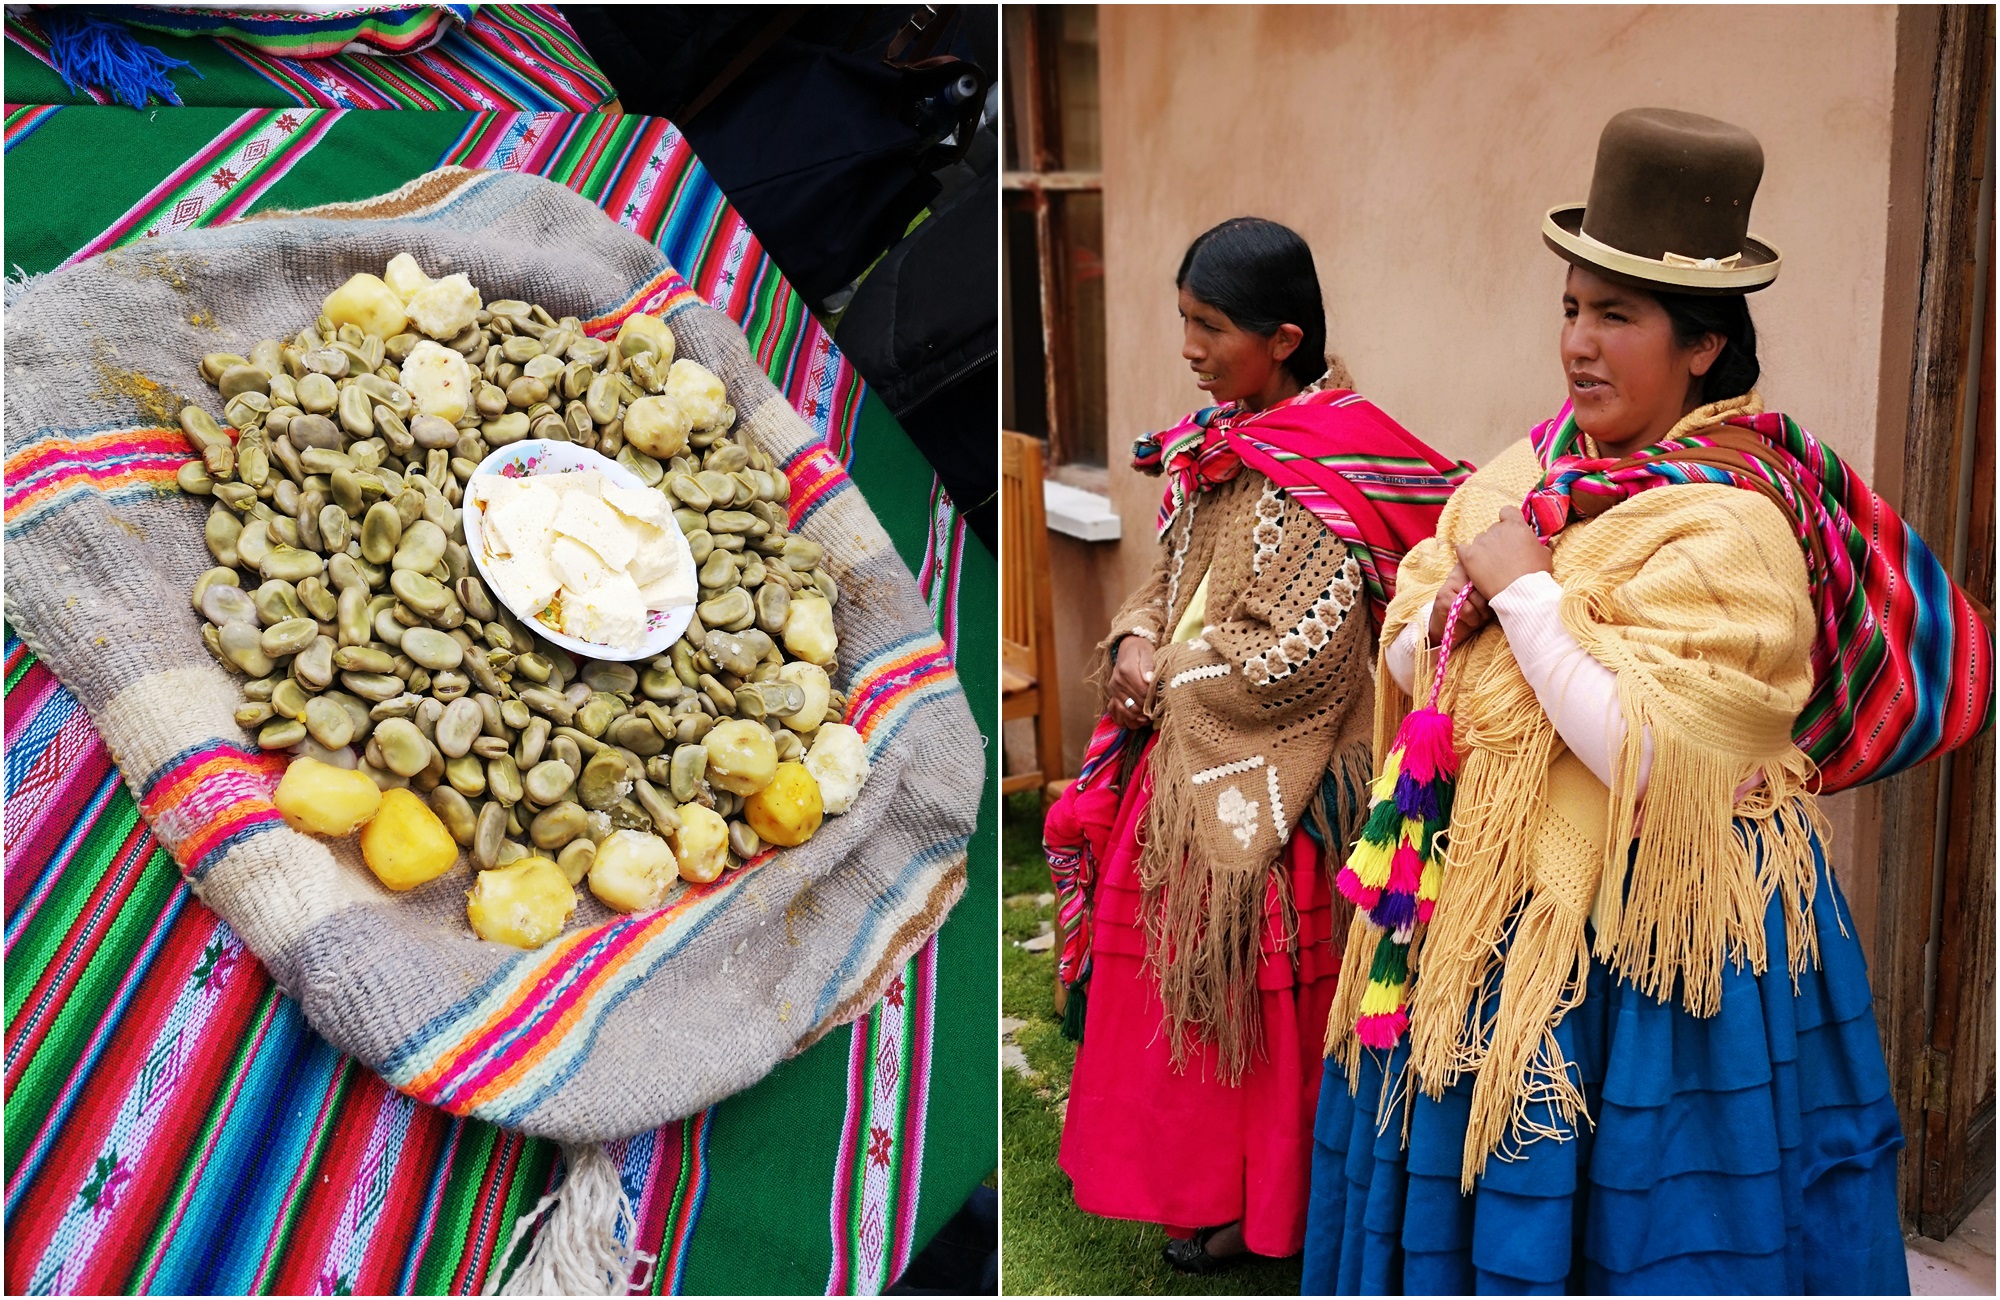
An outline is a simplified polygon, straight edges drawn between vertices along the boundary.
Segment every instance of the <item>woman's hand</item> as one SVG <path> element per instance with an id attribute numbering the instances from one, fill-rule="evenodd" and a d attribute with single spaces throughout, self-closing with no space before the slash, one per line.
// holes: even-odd
<path id="1" fill-rule="evenodd" d="M 1471 541 L 1456 548 L 1461 567 L 1482 597 L 1490 600 L 1517 579 L 1532 572 L 1552 572 L 1552 559 L 1549 551 L 1518 509 L 1503 509 L 1498 512 L 1497 522 Z"/>
<path id="2" fill-rule="evenodd" d="M 1107 683 L 1108 711 L 1120 726 L 1130 729 L 1141 729 L 1151 726 L 1150 707 L 1155 675 L 1155 653 L 1153 645 L 1140 636 L 1127 634 L 1118 644 L 1116 661 Z"/>
<path id="3" fill-rule="evenodd" d="M 1441 644 L 1447 615 L 1458 594 L 1470 581 L 1463 566 L 1455 566 L 1446 579 L 1432 607 L 1429 626 L 1428 645 L 1435 646 Z M 1475 589 L 1460 608 L 1455 638 L 1460 641 L 1484 625 L 1491 615 L 1484 597 Z"/>

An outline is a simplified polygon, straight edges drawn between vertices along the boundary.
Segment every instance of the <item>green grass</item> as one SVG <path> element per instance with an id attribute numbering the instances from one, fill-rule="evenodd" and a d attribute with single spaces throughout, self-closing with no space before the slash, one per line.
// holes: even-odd
<path id="1" fill-rule="evenodd" d="M 1018 945 L 1053 920 L 1054 906 L 1037 901 L 1051 889 L 1040 845 L 1041 817 L 1031 793 L 1008 798 L 1002 818 L 1002 1015 L 1026 1022 L 1013 1035 L 1034 1076 L 1027 1079 L 1011 1067 L 1002 1070 L 1002 1294 L 1158 1295 L 1299 1294 L 1300 1261 L 1260 1261 L 1205 1278 L 1188 1277 L 1172 1270 L 1160 1256 L 1167 1237 L 1159 1226 L 1090 1216 L 1076 1208 L 1069 1179 L 1058 1167 L 1062 1108 L 1067 1098 L 1076 1045 L 1063 1037 L 1052 1006 L 1054 954 L 1027 952 Z"/>

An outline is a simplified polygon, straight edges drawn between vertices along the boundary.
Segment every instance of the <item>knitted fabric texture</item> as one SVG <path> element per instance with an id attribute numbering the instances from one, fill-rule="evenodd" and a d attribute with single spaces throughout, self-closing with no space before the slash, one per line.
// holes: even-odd
<path id="1" fill-rule="evenodd" d="M 693 293 L 658 251 L 567 188 L 535 177 L 444 168 L 382 198 L 152 238 L 39 278 L 7 304 L 6 617 L 91 716 L 147 818 L 202 900 L 232 926 L 319 1032 L 405 1093 L 446 1110 L 568 1143 L 610 1141 L 695 1113 L 763 1078 L 778 1062 L 871 1007 L 964 891 L 966 848 L 986 778 L 980 738 L 925 598 L 836 458 L 761 372 L 741 330 Z M 799 847 L 673 895 L 659 911 L 619 916 L 586 892 L 564 937 L 531 953 L 479 940 L 467 930 L 464 867 L 408 893 L 390 894 L 363 864 L 353 839 L 322 841 L 288 829 L 269 801 L 285 759 L 262 753 L 234 719 L 243 684 L 207 654 L 187 594 L 213 561 L 202 537 L 208 503 L 179 492 L 173 473 L 193 455 L 175 424 L 181 394 L 207 394 L 196 365 L 203 352 L 293 333 L 340 283 L 408 251 L 427 267 L 461 270 L 490 295 L 538 301 L 603 336 L 638 309 L 666 317 L 679 348 L 724 378 L 746 437 L 789 473 L 796 530 L 822 545 L 838 588 L 839 686 L 874 767 L 857 805 Z"/>
<path id="2" fill-rule="evenodd" d="M 1526 514 L 1542 538 L 1656 486 L 1703 481 L 1730 484 L 1767 494 L 1792 519 L 1806 558 L 1818 616 L 1818 632 L 1813 651 L 1814 690 L 1794 725 L 1794 738 L 1819 769 L 1824 793 L 1884 778 L 1966 743 L 1988 723 L 1994 690 L 1992 636 L 1977 610 L 1921 538 L 1826 446 L 1788 417 L 1763 410 L 1754 393 L 1705 408 L 1722 419 L 1623 459 L 1594 459 L 1579 454 L 1586 442 L 1568 406 L 1530 435 L 1548 475 L 1526 504 Z"/>
<path id="3" fill-rule="evenodd" d="M 1562 532 L 1550 546 L 1565 625 L 1583 648 L 1616 672 L 1627 734 L 1609 790 L 1563 747 L 1497 626 L 1490 623 L 1454 655 L 1441 706 L 1454 720 L 1460 767 L 1435 915 L 1411 948 L 1410 1067 L 1415 1086 L 1436 1098 L 1466 1075 L 1475 1077 L 1461 1179 L 1468 1191 L 1492 1154 L 1540 1137 L 1567 1137 L 1586 1113 L 1581 1089 L 1552 1032 L 1581 997 L 1591 954 L 1586 926 L 1595 917 L 1595 952 L 1619 978 L 1663 1001 L 1676 995 L 1692 1015 L 1716 1013 L 1724 961 L 1766 969 L 1762 917 L 1773 894 L 1783 897 L 1794 973 L 1817 956 L 1810 921 L 1814 877 L 1809 832 L 1820 825 L 1809 762 L 1792 743 L 1791 726 L 1810 691 L 1814 615 L 1802 555 L 1788 518 L 1764 496 L 1735 487 L 1691 485 L 1644 493 Z M 1501 509 L 1516 510 L 1543 475 L 1533 447 L 1524 439 L 1464 484 L 1441 516 L 1438 536 L 1409 553 L 1382 637 L 1386 645 L 1427 609 L 1456 560 L 1455 547 L 1484 532 Z M 1355 1078 L 1361 1044 L 1353 1032 L 1378 931 L 1356 916 L 1325 1044 Z M 1376 746 L 1381 755 L 1412 704 L 1384 667 L 1377 675 Z M 1650 732 L 1654 751 L 1642 822 L 1635 783 L 1641 735 Z M 1499 989 L 1497 1013 L 1486 1022 L 1473 1015 L 1485 992 Z M 1706 410 L 1684 421 L 1677 434 L 1720 418 Z M 1752 773 L 1763 779 L 1740 803 L 1733 792 Z M 1530 1104 L 1547 1104 L 1555 1120 L 1530 1120 Z M 1428 646 L 1419 651 L 1419 681 L 1434 661 Z"/>
<path id="4" fill-rule="evenodd" d="M 1317 798 L 1330 762 L 1359 784 L 1367 782 L 1368 699 L 1365 687 L 1373 636 L 1358 561 L 1312 513 L 1248 468 L 1229 481 L 1193 496 L 1176 521 L 1152 578 L 1120 609 L 1101 656 L 1125 633 L 1156 640 L 1154 717 L 1160 737 L 1150 764 L 1152 788 L 1140 868 L 1151 965 L 1157 976 L 1176 1062 L 1184 1062 L 1194 1037 L 1213 1040 L 1225 1078 L 1240 1080 L 1261 1038 L 1255 980 L 1270 888 L 1285 878 L 1273 868 L 1287 840 Z M 1168 642 L 1165 632 L 1183 616 L 1204 572 L 1209 577 L 1207 623 L 1194 641 Z M 1285 943 L 1293 942 L 1289 899 L 1281 896 Z"/>

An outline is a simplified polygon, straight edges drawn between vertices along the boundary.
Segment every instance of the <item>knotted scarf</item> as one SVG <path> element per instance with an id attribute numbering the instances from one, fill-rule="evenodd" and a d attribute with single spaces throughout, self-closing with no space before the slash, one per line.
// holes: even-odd
<path id="1" fill-rule="evenodd" d="M 1456 485 L 1473 471 L 1469 464 L 1450 461 L 1412 435 L 1366 399 L 1348 389 L 1313 389 L 1257 412 L 1244 412 L 1234 405 L 1204 408 L 1170 429 L 1141 440 L 1135 448 L 1134 468 L 1161 472 L 1167 482 L 1156 526 L 1161 537 L 1194 493 L 1233 479 L 1245 464 L 1262 473 L 1329 528 L 1359 561 L 1377 627 L 1394 592 L 1397 568 L 1410 547 L 1434 533 L 1438 514 Z"/>

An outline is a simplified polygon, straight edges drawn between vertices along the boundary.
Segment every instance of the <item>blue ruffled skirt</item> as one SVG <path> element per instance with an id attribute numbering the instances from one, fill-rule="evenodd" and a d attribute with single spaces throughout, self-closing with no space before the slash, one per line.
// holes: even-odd
<path id="1" fill-rule="evenodd" d="M 1345 1069 L 1328 1060 L 1318 1107 L 1302 1289 L 1304 1294 L 1908 1294 L 1909 1282 L 1896 1205 L 1896 1155 L 1902 1140 L 1853 923 L 1820 855 L 1815 916 L 1821 965 L 1802 972 L 1794 995 L 1780 902 L 1767 913 L 1768 974 L 1726 967 L 1720 1013 L 1705 1020 L 1618 983 L 1594 961 L 1584 1001 L 1556 1027 L 1566 1059 L 1578 1068 L 1592 1119 L 1572 1140 L 1531 1142 L 1512 1160 L 1492 1159 L 1470 1196 L 1458 1187 L 1472 1085 L 1466 1079 L 1439 1100 L 1417 1096 L 1404 1149 L 1401 1104 L 1387 1132 L 1378 1134 L 1377 1105 L 1387 1080 L 1400 1080 L 1408 1044 L 1388 1058 L 1364 1050 L 1357 1093 L 1350 1095 Z"/>

